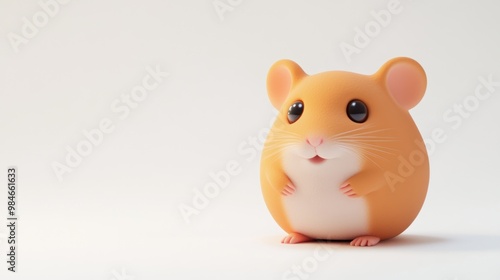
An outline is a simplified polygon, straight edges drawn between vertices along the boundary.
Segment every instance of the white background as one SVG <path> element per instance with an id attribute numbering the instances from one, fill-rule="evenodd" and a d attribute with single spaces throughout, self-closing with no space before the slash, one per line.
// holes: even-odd
<path id="1" fill-rule="evenodd" d="M 500 5 L 494 1 L 400 1 L 401 11 L 348 61 L 339 46 L 343 42 L 353 45 L 357 27 L 362 30 L 374 19 L 371 13 L 386 9 L 389 1 L 228 1 L 232 9 L 218 15 L 212 0 L 184 1 L 72 1 L 64 5 L 58 3 L 59 10 L 29 38 L 22 34 L 23 26 L 44 11 L 37 1 L 1 0 L 0 5 L 0 170 L 4 179 L 10 164 L 19 167 L 18 273 L 8 273 L 5 258 L 7 227 L 0 227 L 1 279 L 258 279 L 474 279 L 500 279 L 500 133 L 499 126 L 500 86 L 496 86 L 490 97 L 480 101 L 459 123 L 446 121 L 442 115 L 464 101 L 473 103 L 480 76 L 500 82 Z M 436 129 L 444 132 L 446 139 L 430 147 L 431 175 L 428 197 L 418 218 L 402 236 L 370 248 L 353 248 L 344 243 L 283 245 L 278 242 L 285 233 L 274 223 L 264 204 L 259 187 L 259 148 L 252 148 L 250 141 L 264 132 L 275 115 L 265 91 L 265 77 L 271 64 L 285 57 L 296 61 L 310 74 L 330 70 L 343 70 L 371 74 L 387 60 L 395 56 L 409 56 L 420 62 L 428 74 L 428 89 L 422 102 L 410 112 L 427 141 Z M 214 180 L 208 174 L 223 171 L 231 160 L 238 163 L 241 170 L 215 198 L 187 223 L 178 210 L 180 205 L 191 205 L 195 192 Z M 80 164 L 58 179 L 52 166 L 55 161 L 65 165 L 66 147 L 74 148 L 85 139 L 81 131 L 96 129 L 103 118 L 109 118 L 115 126 Z M 110 106 L 141 83 L 149 66 L 171 74 L 123 119 Z M 1 217 L 6 217 L 6 182 L 0 190 Z M 305 275 L 286 274 L 294 266 L 300 266 Z M 17 46 L 10 41 L 14 33 L 25 40 Z"/>

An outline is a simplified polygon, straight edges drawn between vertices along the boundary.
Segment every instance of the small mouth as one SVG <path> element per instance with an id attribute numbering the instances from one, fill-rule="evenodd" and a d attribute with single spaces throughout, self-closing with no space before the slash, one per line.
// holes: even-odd
<path id="1" fill-rule="evenodd" d="M 309 159 L 309 161 L 315 164 L 318 164 L 323 162 L 324 160 L 325 162 L 325 159 L 317 155 Z"/>

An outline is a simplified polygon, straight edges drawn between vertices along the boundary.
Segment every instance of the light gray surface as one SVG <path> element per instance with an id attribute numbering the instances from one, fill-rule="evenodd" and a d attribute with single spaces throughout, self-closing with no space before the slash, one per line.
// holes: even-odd
<path id="1" fill-rule="evenodd" d="M 357 28 L 363 29 L 374 20 L 373 14 L 394 4 L 390 1 L 255 1 L 219 0 L 232 8 L 219 17 L 212 1 L 72 1 L 60 7 L 30 39 L 22 34 L 24 16 L 31 22 L 44 11 L 37 1 L 0 1 L 0 130 L 0 174 L 6 174 L 7 165 L 19 167 L 19 274 L 7 273 L 4 260 L 0 266 L 1 279 L 127 279 L 124 274 L 137 280 L 174 278 L 179 279 L 257 279 L 350 279 L 500 279 L 500 204 L 498 108 L 500 104 L 500 86 L 493 86 L 491 95 L 480 100 L 473 96 L 482 76 L 500 82 L 500 47 L 498 1 L 400 1 L 399 12 L 391 15 L 391 21 L 370 39 L 369 43 L 347 59 L 339 46 L 344 43 L 354 45 Z M 440 142 L 430 146 L 431 176 L 429 194 L 421 214 L 401 238 L 370 248 L 352 248 L 344 244 L 306 244 L 287 246 L 278 243 L 284 233 L 273 221 L 261 198 L 258 175 L 261 139 L 274 115 L 265 90 L 265 77 L 272 62 L 285 57 L 297 61 L 309 74 L 336 69 L 373 74 L 386 60 L 396 56 L 409 56 L 420 62 L 428 74 L 428 91 L 420 104 L 410 112 L 428 143 L 434 134 L 444 134 Z M 59 180 L 52 168 L 55 161 L 64 165 L 68 147 L 74 149 L 86 139 L 82 131 L 95 129 L 107 118 L 114 128 L 86 156 Z M 208 205 L 186 223 L 179 211 L 180 205 L 191 205 L 196 193 L 215 180 L 209 174 L 224 171 L 228 164 L 233 173 L 224 188 L 207 201 Z M 169 77 L 158 77 L 158 83 L 127 116 L 121 97 L 143 83 L 149 68 L 169 73 Z M 6 227 L 0 227 L 1 261 L 5 255 Z M 5 216 L 6 186 L 0 188 L 1 216 Z M 287 270 L 296 265 L 311 272 L 306 275 L 293 275 Z M 463 102 L 472 110 L 460 116 L 452 110 Z M 25 39 L 16 49 L 10 41 L 14 33 Z"/>

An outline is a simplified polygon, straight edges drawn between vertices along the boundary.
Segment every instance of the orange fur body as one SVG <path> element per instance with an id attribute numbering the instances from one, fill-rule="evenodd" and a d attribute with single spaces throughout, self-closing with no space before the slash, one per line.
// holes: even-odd
<path id="1" fill-rule="evenodd" d="M 420 101 L 424 94 L 426 86 L 425 72 L 417 62 L 408 58 L 397 58 L 385 63 L 373 76 L 340 71 L 325 72 L 309 76 L 294 62 L 287 60 L 278 61 L 270 69 L 267 82 L 269 96 L 272 104 L 278 109 L 279 113 L 264 146 L 261 162 L 261 183 L 263 195 L 269 211 L 280 227 L 290 234 L 296 233 L 312 239 L 331 239 L 352 240 L 359 236 L 373 236 L 383 240 L 399 235 L 414 221 L 422 206 L 426 195 L 429 178 L 429 162 L 422 138 L 408 111 Z M 321 196 L 313 190 L 303 193 L 304 188 L 314 189 L 318 185 L 331 186 L 317 178 L 331 178 L 319 167 L 327 162 L 338 170 L 331 170 L 333 178 L 341 178 L 342 184 L 332 182 L 331 189 L 323 193 L 336 196 L 343 186 L 348 186 L 349 198 L 345 199 L 338 195 L 339 209 L 334 205 L 317 205 L 308 197 L 308 193 Z M 365 212 L 368 224 L 344 230 L 342 224 L 328 225 L 330 216 L 350 221 L 349 207 L 342 209 L 342 205 L 349 205 L 349 199 L 367 208 L 355 208 Z M 362 100 L 368 108 L 368 118 L 362 123 L 352 122 L 346 114 L 346 106 L 353 100 Z M 303 112 L 299 119 L 293 123 L 288 120 L 290 107 L 297 101 L 303 102 Z M 322 208 L 303 217 L 290 217 L 291 213 L 298 213 L 302 210 L 292 209 L 293 205 L 308 205 Z M 313 220 L 326 225 L 311 226 L 311 230 L 293 225 L 315 223 L 307 221 L 301 222 L 299 218 Z M 289 174 L 285 171 L 287 164 L 295 167 L 288 169 L 295 170 L 305 166 L 304 173 L 296 172 Z M 299 194 L 302 202 L 286 202 Z M 320 163 L 313 163 L 313 149 L 320 159 Z M 325 235 L 325 228 L 333 231 Z M 308 145 L 314 141 L 323 144 Z M 298 162 L 285 162 L 285 158 Z M 321 158 L 320 151 L 327 155 Z M 346 175 L 335 176 L 335 172 Z M 325 209 L 324 220 L 321 209 Z M 349 167 L 356 172 L 346 171 Z M 344 227 L 350 227 L 349 221 Z M 336 234 L 336 229 L 343 234 Z"/>

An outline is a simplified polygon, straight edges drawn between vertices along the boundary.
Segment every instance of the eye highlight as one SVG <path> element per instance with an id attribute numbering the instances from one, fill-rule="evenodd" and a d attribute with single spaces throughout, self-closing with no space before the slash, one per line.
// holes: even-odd
<path id="1" fill-rule="evenodd" d="M 360 100 L 356 99 L 349 101 L 346 110 L 347 115 L 351 121 L 358 123 L 362 123 L 366 121 L 368 117 L 368 108 L 364 102 Z"/>
<path id="2" fill-rule="evenodd" d="M 300 118 L 303 113 L 304 107 L 304 105 L 302 101 L 296 101 L 296 102 L 292 104 L 289 108 L 287 117 L 290 124 L 294 123 L 295 122 Z"/>

